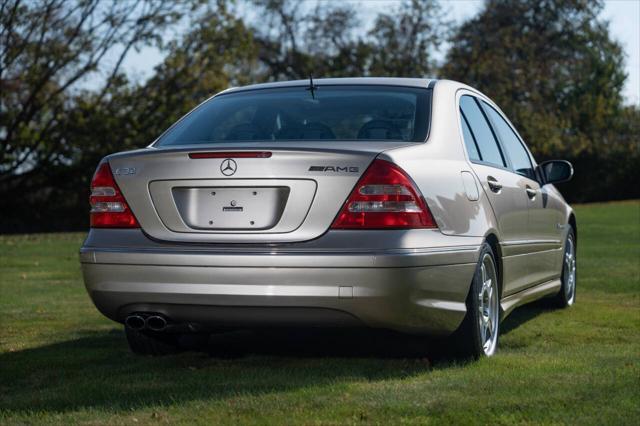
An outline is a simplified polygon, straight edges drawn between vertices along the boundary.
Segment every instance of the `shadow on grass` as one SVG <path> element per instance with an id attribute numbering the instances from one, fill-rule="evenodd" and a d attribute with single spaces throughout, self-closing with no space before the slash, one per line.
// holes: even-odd
<path id="1" fill-rule="evenodd" d="M 257 395 L 293 391 L 307 387 L 328 386 L 338 382 L 376 381 L 404 378 L 435 369 L 454 368 L 460 364 L 445 347 L 448 342 L 373 330 L 272 330 L 229 333 L 214 336 L 203 350 L 162 357 L 142 357 L 130 353 L 122 331 L 87 332 L 77 339 L 26 350 L 0 354 L 0 412 L 23 412 L 37 410 L 63 412 L 85 408 L 117 411 L 200 400 L 212 402 L 238 395 Z M 502 333 L 507 334 L 541 314 L 550 310 L 549 301 L 543 300 L 516 309 L 502 324 Z"/>
<path id="2" fill-rule="evenodd" d="M 93 332 L 77 339 L 32 349 L 0 354 L 0 411 L 21 412 L 39 410 L 62 412 L 84 408 L 102 409 L 116 411 L 199 400 L 214 401 L 237 395 L 255 395 L 292 391 L 307 387 L 326 386 L 338 382 L 374 381 L 402 378 L 425 372 L 432 367 L 425 355 L 425 341 L 404 338 L 388 333 L 319 332 L 261 332 L 251 336 L 240 334 L 215 339 L 214 346 L 225 344 L 227 354 L 231 352 L 243 356 L 232 359 L 211 356 L 204 352 L 188 352 L 177 355 L 157 358 L 136 356 L 129 352 L 122 332 L 114 330 L 103 332 Z"/>
<path id="3" fill-rule="evenodd" d="M 541 299 L 516 308 L 501 324 L 501 334 L 507 334 L 515 330 L 524 324 L 534 319 L 540 315 L 557 309 L 553 304 L 553 302 L 549 299 Z"/>

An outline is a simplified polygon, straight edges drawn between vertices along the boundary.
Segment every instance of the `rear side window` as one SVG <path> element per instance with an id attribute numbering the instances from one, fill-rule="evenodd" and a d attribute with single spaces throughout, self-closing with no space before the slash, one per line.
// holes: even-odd
<path id="1" fill-rule="evenodd" d="M 200 144 L 223 144 L 227 142 L 248 141 L 254 142 L 301 141 L 309 140 L 329 142 L 333 140 L 352 141 L 399 141 L 422 142 L 426 140 L 430 117 L 431 89 L 394 86 L 364 85 L 321 85 L 311 92 L 307 86 L 249 90 L 218 95 L 194 110 L 161 137 L 156 146 L 166 146 Z"/>
<path id="2" fill-rule="evenodd" d="M 462 96 L 460 100 L 460 108 L 464 117 L 467 121 L 471 132 L 479 150 L 481 161 L 506 168 L 506 164 L 497 142 L 484 114 L 473 97 L 469 96 Z"/>
<path id="3" fill-rule="evenodd" d="M 461 119 L 464 142 L 469 156 L 470 160 L 481 161 L 482 159 L 480 155 L 478 147 L 474 137 L 469 127 L 467 120 L 461 112 Z"/>
<path id="4" fill-rule="evenodd" d="M 510 126 L 498 112 L 492 107 L 483 101 L 483 106 L 493 125 L 512 164 L 513 170 L 517 173 L 527 177 L 531 179 L 535 179 L 535 173 L 529 156 L 521 141 Z"/>

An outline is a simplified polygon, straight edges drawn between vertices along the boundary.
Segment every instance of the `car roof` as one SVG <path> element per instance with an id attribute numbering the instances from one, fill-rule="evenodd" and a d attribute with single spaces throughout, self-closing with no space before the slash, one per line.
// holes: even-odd
<path id="1" fill-rule="evenodd" d="M 436 80 L 428 78 L 408 78 L 386 77 L 358 77 L 356 78 L 333 78 L 313 79 L 313 83 L 318 86 L 329 85 L 373 85 L 394 86 L 417 87 L 425 88 L 432 87 Z M 228 93 L 249 90 L 290 87 L 299 87 L 308 86 L 310 82 L 309 78 L 302 80 L 296 80 L 277 82 L 262 83 L 239 87 L 232 87 L 221 93 Z"/>

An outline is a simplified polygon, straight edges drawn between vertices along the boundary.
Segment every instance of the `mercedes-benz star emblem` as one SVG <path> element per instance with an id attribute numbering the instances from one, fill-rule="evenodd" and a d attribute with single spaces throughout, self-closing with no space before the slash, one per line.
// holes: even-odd
<path id="1" fill-rule="evenodd" d="M 237 166 L 236 162 L 232 159 L 226 159 L 222 161 L 220 168 L 222 174 L 226 176 L 230 176 L 234 174 L 237 170 Z"/>

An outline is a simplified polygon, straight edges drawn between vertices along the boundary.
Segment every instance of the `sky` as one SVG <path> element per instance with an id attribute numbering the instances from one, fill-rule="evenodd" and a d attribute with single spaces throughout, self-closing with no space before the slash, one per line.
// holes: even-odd
<path id="1" fill-rule="evenodd" d="M 623 95 L 626 103 L 633 104 L 640 106 L 640 0 L 605 0 L 605 6 L 600 17 L 610 22 L 610 30 L 612 37 L 622 45 L 626 57 L 625 70 L 627 74 L 627 80 L 623 91 Z M 143 79 L 149 76 L 156 65 L 162 61 L 162 55 L 157 49 L 149 48 L 131 54 L 124 63 L 126 71 L 136 78 Z M 474 16 L 482 8 L 483 0 L 441 0 L 445 10 L 449 9 L 450 17 L 458 24 Z M 398 2 L 391 0 L 340 0 L 353 3 L 361 10 L 363 25 L 373 19 L 378 11 L 387 10 Z"/>

